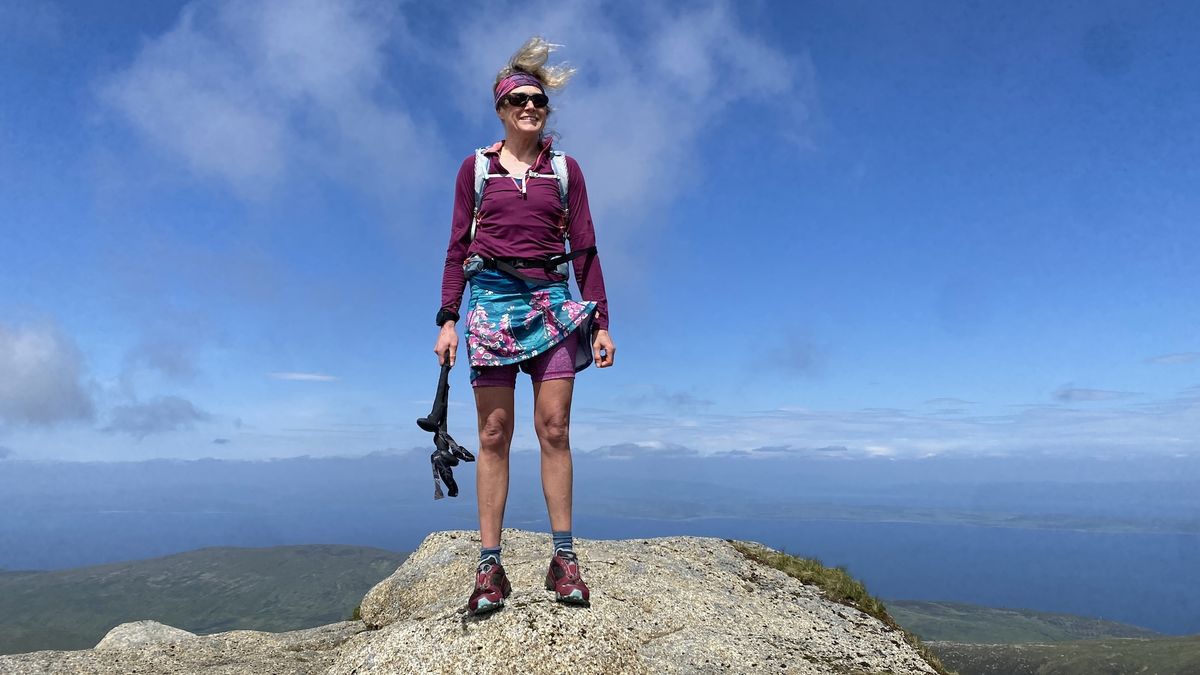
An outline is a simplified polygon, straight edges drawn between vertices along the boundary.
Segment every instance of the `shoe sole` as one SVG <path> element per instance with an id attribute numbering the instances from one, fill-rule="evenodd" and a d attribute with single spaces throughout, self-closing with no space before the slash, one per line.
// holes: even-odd
<path id="1" fill-rule="evenodd" d="M 549 582 L 545 586 L 545 590 L 555 592 L 556 601 L 560 603 L 583 606 L 590 606 L 590 599 L 584 599 L 581 597 L 572 597 L 570 594 L 565 596 L 557 592 L 553 584 Z"/>
<path id="2" fill-rule="evenodd" d="M 590 600 L 578 599 L 567 596 L 556 595 L 556 600 L 560 603 L 569 605 L 586 607 L 590 607 Z"/>
<path id="3" fill-rule="evenodd" d="M 470 612 L 474 616 L 478 616 L 491 613 L 504 607 L 504 602 L 503 599 L 494 603 L 483 600 L 476 606 L 476 609 Z"/>

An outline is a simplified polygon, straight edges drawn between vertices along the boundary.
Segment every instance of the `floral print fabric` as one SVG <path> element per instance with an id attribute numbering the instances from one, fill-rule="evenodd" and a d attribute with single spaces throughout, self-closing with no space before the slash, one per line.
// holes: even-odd
<path id="1" fill-rule="evenodd" d="M 538 356 L 565 339 L 571 332 L 588 323 L 596 308 L 595 301 L 577 302 L 572 299 L 566 281 L 536 285 L 509 276 L 500 271 L 484 269 L 470 277 L 471 292 L 466 331 L 470 366 L 475 367 L 508 365 Z M 591 344 L 584 339 L 581 344 Z"/>

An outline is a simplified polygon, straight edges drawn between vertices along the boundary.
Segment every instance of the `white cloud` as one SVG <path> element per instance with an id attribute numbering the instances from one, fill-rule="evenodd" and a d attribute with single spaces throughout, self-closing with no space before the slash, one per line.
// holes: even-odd
<path id="1" fill-rule="evenodd" d="M 559 111 L 550 125 L 563 133 L 562 147 L 582 162 L 610 276 L 637 285 L 647 265 L 638 252 L 658 244 L 666 222 L 660 211 L 697 183 L 708 134 L 727 120 L 744 134 L 748 158 L 757 143 L 807 142 L 816 101 L 816 77 L 807 54 L 765 41 L 730 2 L 708 2 L 667 9 L 651 4 L 628 4 L 619 11 L 597 2 L 490 2 L 470 8 L 398 6 L 367 0 L 272 0 L 247 4 L 226 0 L 194 0 L 171 29 L 148 40 L 129 64 L 99 82 L 99 99 L 149 147 L 201 178 L 215 180 L 247 199 L 266 198 L 291 187 L 334 183 L 387 196 L 387 202 L 404 204 L 402 222 L 419 222 L 431 213 L 428 200 L 410 198 L 447 185 L 449 165 L 502 133 L 491 109 L 489 91 L 496 72 L 522 40 L 537 33 L 566 46 L 556 55 L 579 67 L 579 75 L 554 102 Z M 472 132 L 465 138 L 459 129 L 465 121 Z M 461 117 L 446 116 L 456 106 Z"/>
<path id="2" fill-rule="evenodd" d="M 176 26 L 166 33 L 148 41 L 128 67 L 111 75 L 100 87 L 100 98 L 153 146 L 178 159 L 198 175 L 220 179 L 243 196 L 262 196 L 288 177 L 294 166 L 315 170 L 353 184 L 365 183 L 380 190 L 420 180 L 437 147 L 428 129 L 401 110 L 385 103 L 387 88 L 384 76 L 388 41 L 405 35 L 400 17 L 380 4 L 343 0 L 276 0 L 252 3 L 196 1 L 185 7 Z"/>
<path id="3" fill-rule="evenodd" d="M 274 379 L 292 381 L 318 381 L 322 382 L 337 381 L 339 378 L 335 376 L 313 373 L 285 372 L 276 372 L 272 373 L 268 373 L 268 377 Z"/>
<path id="4" fill-rule="evenodd" d="M 0 323 L 0 421 L 11 424 L 26 424 L 38 426 L 49 426 L 60 422 L 92 419 L 94 412 L 93 400 L 83 384 L 84 358 L 73 342 L 52 325 L 10 327 Z"/>

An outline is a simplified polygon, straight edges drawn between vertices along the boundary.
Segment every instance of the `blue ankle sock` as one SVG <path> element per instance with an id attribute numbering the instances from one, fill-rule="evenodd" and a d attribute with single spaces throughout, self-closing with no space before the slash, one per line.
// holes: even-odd
<path id="1" fill-rule="evenodd" d="M 500 546 L 492 548 L 481 548 L 479 558 L 479 562 L 481 563 L 489 557 L 494 558 L 496 564 L 500 564 L 501 554 L 501 548 Z"/>
<path id="2" fill-rule="evenodd" d="M 553 543 L 553 548 L 555 552 L 562 550 L 574 552 L 572 532 L 569 530 L 565 531 L 552 531 Z"/>

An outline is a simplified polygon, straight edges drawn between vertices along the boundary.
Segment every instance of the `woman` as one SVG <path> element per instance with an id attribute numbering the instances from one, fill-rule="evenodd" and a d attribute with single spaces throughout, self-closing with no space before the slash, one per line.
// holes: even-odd
<path id="1" fill-rule="evenodd" d="M 545 127 L 550 110 L 547 91 L 561 88 L 575 71 L 545 65 L 553 45 L 533 37 L 499 70 L 493 90 L 496 115 L 504 126 L 505 139 L 464 160 L 457 177 L 453 218 L 442 283 L 442 305 L 436 321 L 441 328 L 434 349 L 441 363 L 447 358 L 454 364 L 458 342 L 456 327 L 461 296 L 468 280 L 471 292 L 466 331 L 481 442 L 476 465 L 481 548 L 474 589 L 468 601 L 469 612 L 478 614 L 498 609 L 512 590 L 501 565 L 501 532 L 509 478 L 509 451 L 514 425 L 514 388 L 518 369 L 530 375 L 533 385 L 535 430 L 540 444 L 542 483 L 554 539 L 546 585 L 560 601 L 587 606 L 591 595 L 581 576 L 572 541 L 572 461 L 569 444 L 569 425 L 574 375 L 594 360 L 599 368 L 612 366 L 616 349 L 609 334 L 607 302 L 583 175 L 575 161 L 554 151 Z M 571 300 L 562 259 L 568 238 L 574 257 L 572 262 L 583 302 Z M 482 177 L 482 200 L 476 209 L 477 161 Z"/>

